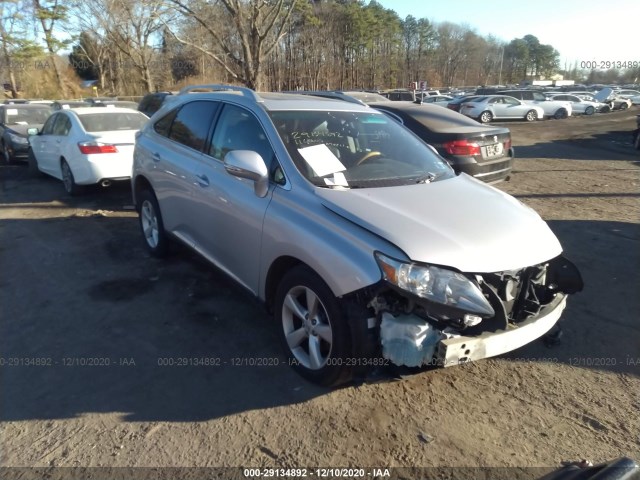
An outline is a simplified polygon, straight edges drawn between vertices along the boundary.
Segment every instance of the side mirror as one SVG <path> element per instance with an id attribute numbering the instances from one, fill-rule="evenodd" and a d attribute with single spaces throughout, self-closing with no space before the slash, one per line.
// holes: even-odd
<path id="1" fill-rule="evenodd" d="M 28 128 L 27 131 L 28 136 L 34 136 L 39 134 L 40 133 L 38 128 L 36 127 L 30 127 L 32 128 Z"/>
<path id="2" fill-rule="evenodd" d="M 257 196 L 261 197 L 265 197 L 268 191 L 269 183 L 268 169 L 262 157 L 256 152 L 248 150 L 236 150 L 228 152 L 225 156 L 224 161 L 225 170 L 231 175 L 254 181 L 254 191 Z"/>

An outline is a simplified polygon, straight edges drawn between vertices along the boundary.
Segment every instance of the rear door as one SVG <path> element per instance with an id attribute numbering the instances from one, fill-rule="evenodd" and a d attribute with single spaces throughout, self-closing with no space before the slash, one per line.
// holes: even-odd
<path id="1" fill-rule="evenodd" d="M 213 119 L 220 104 L 214 101 L 199 100 L 186 103 L 169 112 L 153 124 L 153 141 L 147 143 L 144 137 L 138 139 L 142 150 L 148 155 L 153 166 L 149 173 L 160 207 L 166 229 L 171 232 L 187 244 L 194 247 L 198 222 L 205 221 L 200 215 L 202 208 L 195 204 L 195 194 L 200 187 L 196 177 Z"/>

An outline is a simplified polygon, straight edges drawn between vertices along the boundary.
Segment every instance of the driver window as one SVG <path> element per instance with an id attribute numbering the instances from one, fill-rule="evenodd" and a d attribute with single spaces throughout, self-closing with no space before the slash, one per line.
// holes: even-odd
<path id="1" fill-rule="evenodd" d="M 261 125 L 252 113 L 234 105 L 226 104 L 221 113 L 214 132 L 208 154 L 222 162 L 228 152 L 234 150 L 248 150 L 257 152 L 263 159 L 270 170 L 274 155 L 272 148 Z"/>

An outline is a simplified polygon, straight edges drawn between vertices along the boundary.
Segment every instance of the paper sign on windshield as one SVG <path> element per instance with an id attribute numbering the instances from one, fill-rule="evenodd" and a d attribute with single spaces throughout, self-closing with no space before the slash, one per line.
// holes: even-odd
<path id="1" fill-rule="evenodd" d="M 16 109 L 7 109 L 6 111 L 7 115 L 18 115 L 18 110 Z"/>
<path id="2" fill-rule="evenodd" d="M 299 149 L 298 151 L 313 170 L 317 176 L 322 177 L 334 173 L 346 170 L 346 168 L 327 146 L 322 144 L 312 146 Z"/>

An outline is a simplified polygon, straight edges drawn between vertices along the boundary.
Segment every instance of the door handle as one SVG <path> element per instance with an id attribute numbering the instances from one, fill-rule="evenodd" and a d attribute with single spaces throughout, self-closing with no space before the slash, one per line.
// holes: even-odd
<path id="1" fill-rule="evenodd" d="M 204 175 L 196 175 L 197 181 L 198 184 L 202 187 L 208 187 L 209 185 L 209 180 L 207 176 L 203 174 Z"/>
<path id="2" fill-rule="evenodd" d="M 161 157 L 159 153 L 153 153 L 152 156 L 152 160 L 155 162 L 159 162 L 161 159 Z"/>

